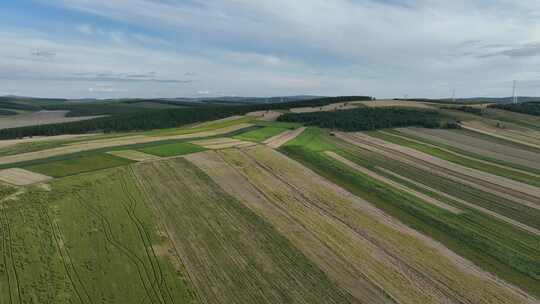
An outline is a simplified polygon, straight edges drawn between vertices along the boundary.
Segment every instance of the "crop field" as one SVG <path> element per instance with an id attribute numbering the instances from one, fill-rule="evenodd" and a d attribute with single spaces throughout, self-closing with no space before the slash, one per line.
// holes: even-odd
<path id="1" fill-rule="evenodd" d="M 374 101 L 369 101 L 355 102 L 355 104 L 358 104 L 363 105 L 369 107 L 408 107 L 426 109 L 432 109 L 435 107 L 427 103 L 411 101 L 407 101 L 401 100 L 403 101 L 391 100 L 376 100 Z"/>
<path id="2" fill-rule="evenodd" d="M 57 161 L 34 165 L 26 166 L 23 168 L 33 172 L 45 174 L 54 177 L 62 177 L 109 168 L 123 166 L 133 162 L 132 160 L 102 153 L 99 154 L 80 156 Z"/>
<path id="3" fill-rule="evenodd" d="M 154 155 L 160 157 L 171 157 L 200 152 L 206 150 L 206 149 L 196 145 L 190 143 L 182 142 L 177 143 L 173 143 L 154 146 L 140 149 L 140 151 L 149 154 Z"/>
<path id="4" fill-rule="evenodd" d="M 521 130 L 502 128 L 498 128 L 485 123 L 480 122 L 476 121 L 472 121 L 468 122 L 464 122 L 463 127 L 468 130 L 498 138 L 502 139 L 523 145 L 535 148 L 540 149 L 540 131 L 530 130 L 532 129 Z"/>
<path id="5" fill-rule="evenodd" d="M 492 118 L 461 111 L 439 109 L 441 104 L 405 102 L 428 108 L 447 121 L 467 117 L 459 122 L 482 130 L 463 129 L 387 128 L 376 126 L 370 131 L 348 130 L 323 124 L 313 126 L 305 121 L 286 122 L 263 118 L 260 113 L 274 113 L 255 106 L 253 116 L 237 116 L 170 129 L 26 139 L 0 142 L 0 303 L 123 304 L 325 303 L 540 303 L 540 147 L 534 147 L 535 128 L 509 122 L 506 128 L 496 126 Z M 353 125 L 367 122 L 362 113 L 391 110 L 401 101 L 367 101 L 346 118 Z M 310 112 L 323 107 L 331 112 L 281 115 L 303 115 L 343 117 L 351 104 L 344 99 L 311 107 Z M 384 103 L 390 109 L 369 109 L 370 103 Z M 412 116 L 419 109 L 407 109 Z M 439 128 L 460 127 L 440 124 Z"/>
<path id="6" fill-rule="evenodd" d="M 243 133 L 236 136 L 234 138 L 241 140 L 260 142 L 262 142 L 287 130 L 286 128 L 269 126 L 267 127 L 262 127 L 262 128 Z"/>

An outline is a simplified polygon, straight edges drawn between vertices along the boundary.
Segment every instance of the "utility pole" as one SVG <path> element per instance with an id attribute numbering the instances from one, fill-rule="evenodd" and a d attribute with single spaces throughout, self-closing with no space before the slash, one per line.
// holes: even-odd
<path id="1" fill-rule="evenodd" d="M 517 82 L 515 79 L 513 82 L 513 97 L 512 102 L 515 104 L 517 104 L 518 99 L 516 94 L 517 90 Z"/>

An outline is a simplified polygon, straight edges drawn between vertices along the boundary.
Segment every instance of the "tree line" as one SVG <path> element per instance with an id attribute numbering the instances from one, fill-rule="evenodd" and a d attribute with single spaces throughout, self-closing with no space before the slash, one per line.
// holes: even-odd
<path id="1" fill-rule="evenodd" d="M 364 131 L 388 128 L 414 126 L 419 126 L 429 128 L 437 128 L 441 127 L 456 128 L 458 127 L 457 123 L 435 111 L 403 108 L 375 108 L 361 107 L 356 109 L 327 112 L 297 113 L 290 113 L 280 116 L 279 121 L 288 122 L 301 123 L 307 125 L 350 132 L 357 131 Z"/>
<path id="2" fill-rule="evenodd" d="M 66 134 L 75 134 L 99 132 L 109 133 L 114 132 L 142 131 L 147 130 L 179 127 L 184 125 L 214 120 L 236 115 L 243 115 L 250 112 L 257 111 L 265 111 L 281 109 L 286 109 L 298 107 L 314 107 L 327 105 L 332 103 L 353 101 L 370 100 L 372 97 L 364 96 L 345 96 L 343 97 L 332 97 L 310 100 L 263 104 L 222 106 L 216 106 L 157 110 L 146 110 L 133 113 L 125 113 L 75 122 L 41 125 L 7 129 L 0 130 L 0 139 L 10 139 L 34 136 L 48 136 Z M 98 104 L 99 108 L 104 104 Z"/>
<path id="3" fill-rule="evenodd" d="M 499 104 L 491 105 L 488 107 L 514 112 L 532 115 L 539 116 L 540 116 L 540 101 L 536 102 L 528 102 L 513 104 Z"/>

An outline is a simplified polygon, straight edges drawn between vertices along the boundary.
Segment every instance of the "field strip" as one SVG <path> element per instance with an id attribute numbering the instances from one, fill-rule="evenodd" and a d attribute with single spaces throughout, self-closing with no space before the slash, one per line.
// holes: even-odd
<path id="1" fill-rule="evenodd" d="M 190 143 L 202 146 L 209 145 L 217 144 L 236 143 L 241 142 L 240 140 L 231 138 L 215 138 L 211 139 L 206 139 L 194 141 L 190 142 Z"/>
<path id="2" fill-rule="evenodd" d="M 278 112 L 274 111 L 258 111 L 254 112 L 251 112 L 246 114 L 246 116 L 256 117 L 258 121 L 276 121 L 283 113 Z"/>
<path id="3" fill-rule="evenodd" d="M 438 167 L 467 176 L 474 179 L 476 181 L 480 180 L 489 183 L 521 193 L 520 197 L 535 203 L 540 207 L 540 188 L 488 173 L 447 161 L 413 149 L 395 144 L 360 133 L 354 133 L 355 137 L 366 142 L 407 155 L 409 157 L 417 159 Z"/>
<path id="4" fill-rule="evenodd" d="M 264 189 L 259 188 L 253 181 L 251 182 L 246 174 L 237 169 L 227 160 L 228 156 L 220 152 L 204 152 L 184 157 L 205 172 L 229 194 L 236 198 L 247 207 L 268 220 L 280 233 L 286 237 L 313 262 L 319 267 L 334 281 L 344 288 L 354 297 L 368 303 L 381 303 L 388 302 L 384 293 L 380 288 L 372 284 L 364 274 L 353 266 L 349 258 L 342 256 L 341 250 L 328 245 L 327 241 L 318 236 L 317 229 L 310 229 L 297 220 L 291 212 L 277 203 L 273 197 L 264 193 Z M 267 182 L 278 189 L 275 178 L 268 177 Z M 265 174 L 265 170 L 261 169 L 260 173 Z M 283 185 L 282 190 L 288 188 Z M 255 165 L 254 169 L 260 170 Z"/>
<path id="5" fill-rule="evenodd" d="M 497 213 L 479 206 L 475 205 L 453 196 L 425 185 L 421 183 L 400 175 L 394 172 L 381 167 L 376 168 L 386 173 L 395 177 L 406 181 L 426 190 L 437 194 L 464 205 L 482 212 L 496 218 L 515 226 L 524 230 L 540 236 L 540 230 L 521 223 Z"/>
<path id="6" fill-rule="evenodd" d="M 316 174 L 299 163 L 284 156 L 280 152 L 260 146 L 252 148 L 240 150 L 225 150 L 218 152 L 230 165 L 243 174 L 250 183 L 273 202 L 276 207 L 282 209 L 316 235 L 349 262 L 352 270 L 361 273 L 377 286 L 381 286 L 395 302 L 421 303 L 462 302 L 480 303 L 499 302 L 534 302 L 529 297 L 502 300 L 499 296 L 524 295 L 520 290 L 509 284 L 505 283 L 449 250 L 444 246 L 389 216 L 366 201 L 355 196 Z"/>
<path id="7" fill-rule="evenodd" d="M 523 167 L 540 170 L 540 164 L 537 160 L 540 154 L 525 150 L 517 145 L 507 141 L 510 145 L 498 143 L 499 139 L 490 136 L 491 140 L 478 138 L 466 133 L 480 134 L 475 132 L 462 130 L 463 131 L 454 131 L 438 129 L 408 128 L 397 128 L 398 131 L 409 136 L 413 136 L 444 145 L 454 147 L 461 150 L 471 152 L 478 155 L 484 155 L 490 158 L 497 159 L 510 163 L 518 164 Z"/>
<path id="8" fill-rule="evenodd" d="M 140 162 L 145 161 L 149 161 L 158 160 L 161 158 L 160 157 L 149 154 L 134 150 L 124 150 L 120 151 L 111 151 L 106 153 L 119 157 L 123 158 Z"/>
<path id="9" fill-rule="evenodd" d="M 166 136 L 161 137 L 141 135 L 110 139 L 90 141 L 41 151 L 32 152 L 9 156 L 0 157 L 0 165 L 1 165 L 39 159 L 85 151 L 106 148 L 110 148 L 118 146 L 123 146 L 169 140 L 191 139 L 205 137 L 216 136 L 226 134 L 250 127 L 253 125 L 251 124 L 244 123 L 210 131 L 206 131 L 187 134 Z"/>
<path id="10" fill-rule="evenodd" d="M 236 120 L 241 118 L 244 117 L 239 115 L 236 115 L 232 116 L 216 120 L 212 120 L 212 121 L 195 124 L 194 125 L 189 127 L 189 129 L 192 129 L 202 127 L 209 124 L 212 124 L 226 122 Z"/>
<path id="11" fill-rule="evenodd" d="M 502 190 L 500 186 L 488 183 L 481 183 L 479 181 L 457 172 L 438 167 L 431 164 L 398 152 L 390 149 L 390 150 L 380 146 L 374 145 L 350 134 L 340 132 L 335 133 L 337 137 L 351 144 L 401 162 L 408 164 L 412 166 L 432 173 L 451 180 L 458 183 L 464 184 L 488 193 L 492 193 L 496 195 L 514 202 L 522 204 L 531 208 L 540 209 L 540 206 L 527 200 L 522 199 L 511 194 L 516 194 L 516 192 L 508 188 Z M 521 192 L 517 192 L 518 196 Z"/>
<path id="12" fill-rule="evenodd" d="M 294 130 L 289 130 L 285 131 L 282 133 L 272 137 L 264 141 L 263 143 L 271 147 L 276 149 L 280 147 L 288 142 L 292 140 L 304 132 L 306 129 L 305 127 L 301 127 Z"/>
<path id="13" fill-rule="evenodd" d="M 52 179 L 51 177 L 19 168 L 9 168 L 11 169 L 0 170 L 0 180 L 14 185 L 21 186 L 29 185 L 31 184 L 48 181 Z"/>
<path id="14" fill-rule="evenodd" d="M 338 161 L 368 176 L 393 187 L 402 191 L 410 194 L 417 197 L 426 202 L 456 214 L 462 213 L 463 211 L 451 206 L 447 204 L 415 190 L 409 188 L 391 180 L 357 164 L 339 155 L 332 151 L 326 151 L 325 154 Z"/>
<path id="15" fill-rule="evenodd" d="M 520 144 L 521 144 L 535 148 L 540 149 L 540 145 L 523 140 L 515 138 L 502 134 L 498 134 L 492 130 L 489 130 L 489 128 L 481 128 L 483 127 L 473 125 L 467 122 L 462 122 L 461 125 L 464 129 L 483 134 L 502 139 Z"/>
<path id="16" fill-rule="evenodd" d="M 497 167 L 504 169 L 509 170 L 534 177 L 540 178 L 540 175 L 530 172 L 503 165 L 468 156 L 453 151 L 439 146 L 427 143 L 420 141 L 404 136 L 384 131 L 378 131 L 379 133 L 395 137 L 412 142 L 441 150 L 454 155 L 467 159 Z"/>

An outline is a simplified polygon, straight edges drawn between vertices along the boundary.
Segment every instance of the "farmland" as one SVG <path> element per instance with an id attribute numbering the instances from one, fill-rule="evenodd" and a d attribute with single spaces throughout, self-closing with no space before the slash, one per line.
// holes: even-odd
<path id="1" fill-rule="evenodd" d="M 199 121 L 181 118 L 186 124 L 118 133 L 65 135 L 0 141 L 0 303 L 336 303 L 538 303 L 540 298 L 540 148 L 535 147 L 536 129 L 509 122 L 502 129 L 490 115 L 478 115 L 453 109 L 451 104 L 408 101 L 369 101 L 344 98 L 283 105 L 264 105 L 276 112 L 249 106 L 250 112 L 223 111 L 204 115 L 215 119 Z M 171 105 L 166 101 L 134 101 L 129 107 L 151 108 L 150 117 L 163 110 L 180 111 L 187 105 Z M 503 115 L 506 110 L 490 109 Z M 85 104 L 79 111 L 90 111 Z"/>

